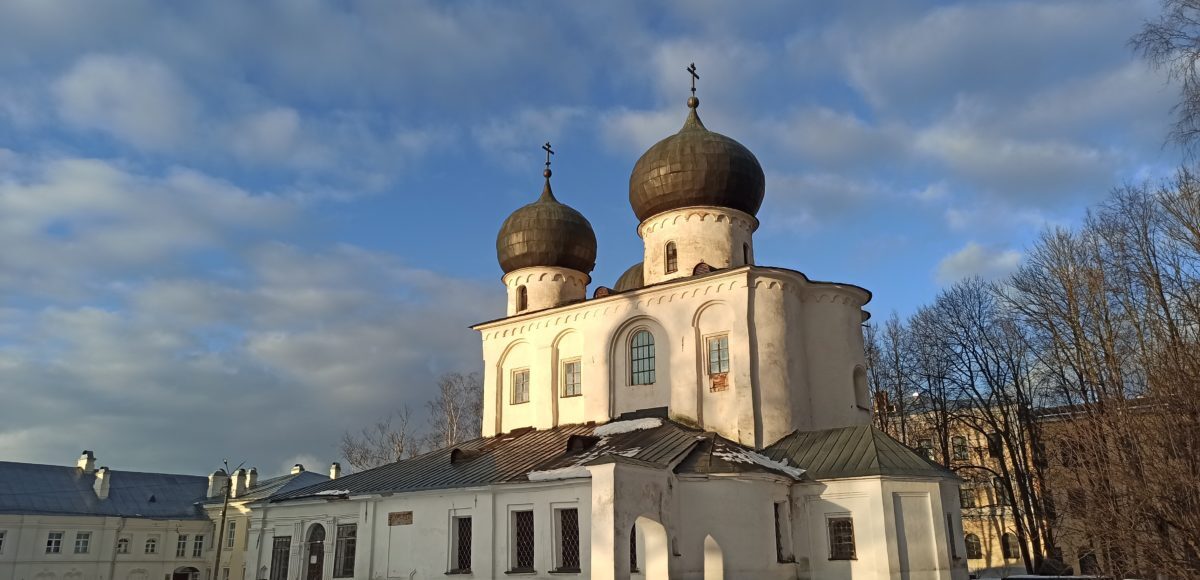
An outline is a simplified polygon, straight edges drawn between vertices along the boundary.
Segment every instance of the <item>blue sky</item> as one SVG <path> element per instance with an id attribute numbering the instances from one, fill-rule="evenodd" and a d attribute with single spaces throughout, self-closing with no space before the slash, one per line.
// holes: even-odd
<path id="1" fill-rule="evenodd" d="M 690 62 L 699 66 L 700 113 L 710 129 L 735 137 L 758 155 L 768 178 L 756 245 L 757 260 L 872 289 L 875 316 L 910 312 L 961 275 L 1001 276 L 1016 267 L 1028 242 L 1046 226 L 1074 224 L 1115 185 L 1167 175 L 1180 158 L 1165 142 L 1175 90 L 1131 54 L 1126 41 L 1158 7 L 1156 2 L 1115 0 L 924 2 L 559 2 L 221 1 L 194 3 L 14 0 L 0 4 L 0 395 L 0 459 L 64 464 L 87 447 L 113 468 L 207 472 L 225 456 L 273 474 L 295 461 L 323 465 L 335 459 L 338 436 L 401 405 L 420 406 L 440 372 L 479 368 L 478 337 L 465 326 L 503 313 L 503 294 L 493 246 L 502 218 L 539 193 L 543 141 L 555 143 L 555 193 L 590 219 L 600 241 L 594 283 L 609 284 L 641 255 L 627 193 L 629 171 L 642 151 L 683 124 Z"/>

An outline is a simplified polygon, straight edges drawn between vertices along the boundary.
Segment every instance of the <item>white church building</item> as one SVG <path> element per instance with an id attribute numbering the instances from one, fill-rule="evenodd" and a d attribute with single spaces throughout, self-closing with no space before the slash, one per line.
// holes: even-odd
<path id="1" fill-rule="evenodd" d="M 967 573 L 959 508 L 959 479 L 872 427 L 861 328 L 870 294 L 858 286 L 813 280 L 794 270 L 755 264 L 753 237 L 765 191 L 765 176 L 755 156 L 737 141 L 704 128 L 693 95 L 682 130 L 651 147 L 632 169 L 629 196 L 645 255 L 612 286 L 587 292 L 598 246 L 589 221 L 554 196 L 548 162 L 541 196 L 505 219 L 496 243 L 508 299 L 507 316 L 474 326 L 481 335 L 484 369 L 483 432 L 480 439 L 266 498 L 252 508 L 245 557 L 247 577 L 269 580 L 480 578 L 705 579 L 966 579 Z"/>

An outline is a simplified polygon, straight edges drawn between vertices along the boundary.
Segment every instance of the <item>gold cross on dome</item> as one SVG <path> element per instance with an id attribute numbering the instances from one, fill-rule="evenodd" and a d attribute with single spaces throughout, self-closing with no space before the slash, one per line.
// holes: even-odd
<path id="1" fill-rule="evenodd" d="M 692 95 L 694 98 L 696 91 L 696 81 L 700 78 L 697 72 L 696 65 L 692 62 L 689 67 L 686 69 L 690 74 L 692 78 L 691 81 L 691 89 Z"/>
<path id="2" fill-rule="evenodd" d="M 551 162 L 551 157 L 555 152 L 551 148 L 550 142 L 546 142 L 541 148 L 546 151 L 546 160 L 545 164 L 547 169 L 549 169 Z"/>

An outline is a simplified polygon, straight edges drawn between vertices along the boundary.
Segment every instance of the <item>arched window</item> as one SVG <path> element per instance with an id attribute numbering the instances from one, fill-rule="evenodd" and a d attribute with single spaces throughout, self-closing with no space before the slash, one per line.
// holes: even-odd
<path id="1" fill-rule="evenodd" d="M 1004 559 L 1016 559 L 1020 557 L 1020 548 L 1015 535 L 1011 533 L 1006 533 L 1002 535 L 1001 541 L 1002 555 Z"/>
<path id="2" fill-rule="evenodd" d="M 750 252 L 748 243 L 743 243 L 743 264 L 748 265 L 751 263 L 750 258 Z"/>
<path id="3" fill-rule="evenodd" d="M 967 534 L 965 538 L 965 543 L 968 559 L 979 559 L 983 558 L 982 547 L 979 537 L 975 534 Z"/>
<path id="4" fill-rule="evenodd" d="M 636 540 L 637 532 L 636 523 L 631 530 L 630 535 L 630 545 L 629 549 L 630 565 L 630 572 L 635 573 L 641 572 L 638 565 L 637 545 Z"/>
<path id="5" fill-rule="evenodd" d="M 527 289 L 524 285 L 517 287 L 517 303 L 516 310 L 519 312 L 524 311 L 528 306 L 528 298 Z"/>
<path id="6" fill-rule="evenodd" d="M 630 355 L 631 385 L 647 385 L 655 383 L 655 348 L 653 335 L 647 330 L 639 330 L 633 334 L 630 349 Z"/>
<path id="7" fill-rule="evenodd" d="M 666 244 L 665 253 L 665 273 L 672 273 L 677 271 L 677 254 L 676 245 L 673 241 Z"/>
<path id="8" fill-rule="evenodd" d="M 129 548 L 130 540 L 127 538 L 120 538 L 117 543 L 117 553 L 121 554 L 125 554 L 129 553 Z"/>

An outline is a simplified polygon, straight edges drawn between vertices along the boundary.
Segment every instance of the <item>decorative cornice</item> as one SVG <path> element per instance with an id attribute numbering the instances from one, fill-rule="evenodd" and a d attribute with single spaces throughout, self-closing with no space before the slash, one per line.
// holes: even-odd
<path id="1" fill-rule="evenodd" d="M 512 288 L 533 282 L 540 282 L 553 281 L 566 282 L 585 287 L 591 281 L 590 276 L 579 271 L 565 268 L 538 267 L 534 268 L 523 268 L 504 275 L 502 281 L 507 287 Z"/>
<path id="2" fill-rule="evenodd" d="M 725 222 L 749 232 L 753 232 L 759 227 L 759 221 L 754 216 L 738 210 L 711 206 L 697 206 L 668 211 L 652 216 L 641 222 L 637 230 L 639 237 L 643 238 L 659 229 L 678 224 L 680 222 L 689 222 L 695 220 L 700 222 L 711 221 L 715 223 Z"/>

